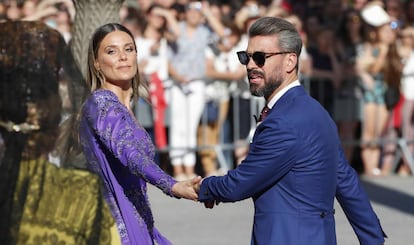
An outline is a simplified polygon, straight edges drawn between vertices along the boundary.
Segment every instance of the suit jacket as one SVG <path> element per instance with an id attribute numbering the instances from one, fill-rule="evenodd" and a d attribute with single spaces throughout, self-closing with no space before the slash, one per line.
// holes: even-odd
<path id="1" fill-rule="evenodd" d="M 330 245 L 336 244 L 334 212 L 334 197 L 338 200 L 355 232 L 361 244 L 382 244 L 385 236 L 368 198 L 361 185 L 357 174 L 345 158 L 335 124 L 320 104 L 308 95 L 302 86 L 296 86 L 287 91 L 276 103 L 267 116 L 257 127 L 251 143 L 248 155 L 242 163 L 235 169 L 229 171 L 227 175 L 220 177 L 210 177 L 203 180 L 199 194 L 199 200 L 203 201 L 215 199 L 224 202 L 232 202 L 252 197 L 254 202 L 255 211 L 251 244 L 256 245 L 280 244 L 285 245 L 299 245 L 303 244 Z"/>

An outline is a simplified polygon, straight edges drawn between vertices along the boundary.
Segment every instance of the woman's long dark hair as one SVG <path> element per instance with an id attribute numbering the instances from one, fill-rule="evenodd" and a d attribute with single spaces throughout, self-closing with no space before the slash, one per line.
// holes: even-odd
<path id="1" fill-rule="evenodd" d="M 384 79 L 388 86 L 390 87 L 399 88 L 402 76 L 402 71 L 403 65 L 401 61 L 401 58 L 398 52 L 397 47 L 395 43 L 394 43 L 389 46 L 389 48 L 386 61 L 385 61 L 383 73 L 384 73 Z"/>

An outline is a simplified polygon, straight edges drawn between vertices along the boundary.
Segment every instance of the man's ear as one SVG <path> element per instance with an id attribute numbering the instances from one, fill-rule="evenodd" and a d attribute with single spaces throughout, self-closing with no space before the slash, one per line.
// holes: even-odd
<path id="1" fill-rule="evenodd" d="M 288 56 L 287 64 L 286 68 L 288 73 L 290 73 L 295 69 L 298 62 L 298 58 L 296 54 L 294 53 L 289 53 Z"/>

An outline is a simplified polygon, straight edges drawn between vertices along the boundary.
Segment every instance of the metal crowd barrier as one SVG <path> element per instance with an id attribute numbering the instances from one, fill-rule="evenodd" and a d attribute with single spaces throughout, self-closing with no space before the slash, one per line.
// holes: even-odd
<path id="1" fill-rule="evenodd" d="M 198 145 L 191 150 L 198 152 L 203 149 L 214 149 L 217 159 L 218 167 L 225 171 L 229 169 L 234 164 L 227 162 L 230 160 L 225 158 L 225 151 L 233 151 L 240 146 L 248 146 L 248 145 L 256 127 L 254 116 L 259 114 L 265 103 L 263 98 L 251 96 L 250 99 L 250 132 L 248 137 L 244 139 L 240 139 L 239 131 L 240 127 L 240 123 L 238 120 L 234 120 L 231 126 L 232 134 L 231 142 L 225 142 L 221 141 L 218 145 L 210 145 L 208 144 Z M 413 154 L 409 149 L 409 145 L 414 144 L 414 140 L 409 141 L 403 138 L 398 138 L 395 143 L 397 144 L 396 165 L 403 157 L 409 165 L 412 171 L 414 170 L 414 158 Z M 241 97 L 241 91 L 236 91 L 231 94 L 231 99 L 235 102 L 231 104 L 233 113 L 232 118 L 239 118 L 239 114 L 245 111 L 246 108 L 240 108 L 238 101 Z M 361 145 L 362 141 L 358 138 L 352 142 L 348 141 L 343 141 L 343 145 L 350 145 L 357 146 Z M 309 79 L 303 79 L 302 84 L 309 93 L 310 83 Z M 166 153 L 172 149 L 169 144 L 165 148 L 156 150 Z M 382 138 L 376 143 L 382 145 L 386 143 Z M 167 122 L 166 124 L 168 128 L 169 113 L 167 109 L 166 118 Z M 199 124 L 207 123 L 202 119 Z M 168 86 L 165 87 L 168 94 Z"/>

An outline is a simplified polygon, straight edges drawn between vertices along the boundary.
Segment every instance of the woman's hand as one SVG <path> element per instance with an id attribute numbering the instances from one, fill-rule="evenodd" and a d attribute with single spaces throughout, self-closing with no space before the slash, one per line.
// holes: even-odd
<path id="1" fill-rule="evenodd" d="M 198 176 L 191 179 L 184 181 L 180 181 L 173 185 L 172 190 L 173 195 L 179 197 L 180 197 L 191 200 L 197 201 L 198 197 L 198 192 L 197 194 L 196 189 L 198 185 L 202 178 Z"/>

